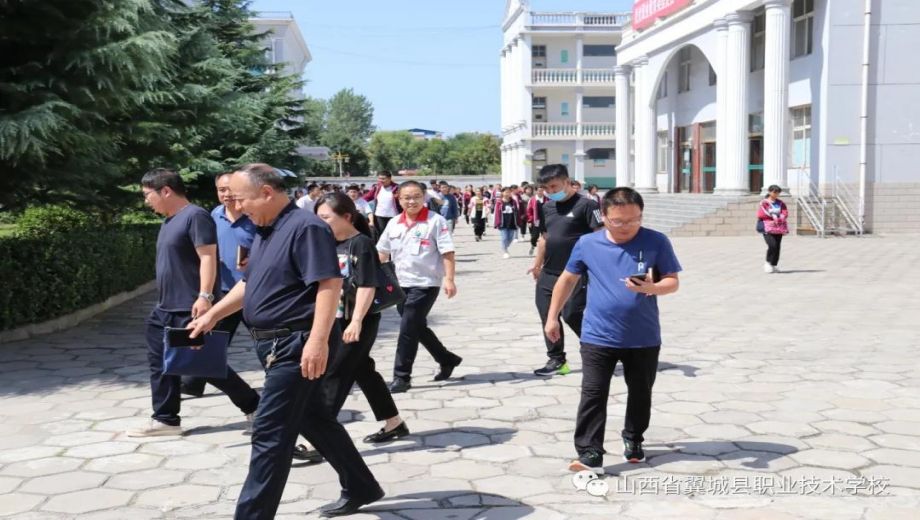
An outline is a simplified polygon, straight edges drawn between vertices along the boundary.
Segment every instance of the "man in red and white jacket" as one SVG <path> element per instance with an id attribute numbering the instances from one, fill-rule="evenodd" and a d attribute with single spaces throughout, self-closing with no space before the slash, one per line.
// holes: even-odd
<path id="1" fill-rule="evenodd" d="M 375 202 L 374 212 L 369 219 L 371 224 L 376 230 L 378 238 L 379 237 L 391 219 L 401 213 L 402 209 L 397 197 L 398 186 L 392 179 L 392 175 L 388 170 L 383 170 L 377 174 L 378 182 L 363 197 L 364 201 Z"/>

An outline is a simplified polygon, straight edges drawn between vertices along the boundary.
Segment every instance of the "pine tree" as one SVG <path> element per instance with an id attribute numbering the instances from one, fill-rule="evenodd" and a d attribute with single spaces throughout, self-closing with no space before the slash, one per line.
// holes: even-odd
<path id="1" fill-rule="evenodd" d="M 118 194 L 127 166 L 117 161 L 122 139 L 117 121 L 128 119 L 145 103 L 162 101 L 156 85 L 161 83 L 176 49 L 175 38 L 164 26 L 154 6 L 149 0 L 0 0 L 0 170 L 0 205 L 19 208 L 27 203 L 70 201 L 90 205 Z"/>

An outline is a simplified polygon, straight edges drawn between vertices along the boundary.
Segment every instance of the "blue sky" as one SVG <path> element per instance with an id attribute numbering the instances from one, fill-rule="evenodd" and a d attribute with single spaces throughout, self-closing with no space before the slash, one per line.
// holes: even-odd
<path id="1" fill-rule="evenodd" d="M 375 109 L 375 123 L 380 130 L 418 128 L 439 130 L 451 134 L 467 131 L 499 132 L 499 55 L 502 39 L 500 25 L 506 0 L 466 0 L 450 2 L 439 0 L 253 0 L 252 9 L 259 11 L 291 11 L 294 15 L 314 58 L 305 71 L 307 95 L 326 99 L 342 88 L 351 88 L 370 99 Z M 540 11 L 629 11 L 633 0 L 532 0 L 532 9 Z"/>

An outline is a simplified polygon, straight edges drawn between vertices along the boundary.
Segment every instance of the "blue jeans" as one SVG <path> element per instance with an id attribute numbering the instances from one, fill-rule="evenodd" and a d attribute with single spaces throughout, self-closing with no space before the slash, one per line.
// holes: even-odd
<path id="1" fill-rule="evenodd" d="M 274 340 L 259 340 L 256 344 L 257 355 L 264 361 L 274 346 L 276 358 L 267 369 L 262 394 L 253 427 L 252 446 L 249 471 L 238 500 L 234 520 L 270 520 L 275 517 L 290 470 L 293 452 L 298 433 L 302 434 L 328 461 L 338 474 L 343 497 L 366 499 L 377 495 L 380 491 L 379 485 L 364 462 L 344 427 L 338 422 L 325 394 L 325 377 L 313 380 L 302 377 L 300 362 L 304 345 L 309 335 L 309 331 L 299 331 L 288 336 Z M 332 331 L 329 348 L 329 359 L 333 359 L 341 345 L 341 330 L 336 325 Z"/>
<path id="2" fill-rule="evenodd" d="M 501 239 L 501 243 L 502 251 L 507 251 L 509 247 L 513 242 L 517 233 L 517 229 L 511 228 L 500 228 Z"/>

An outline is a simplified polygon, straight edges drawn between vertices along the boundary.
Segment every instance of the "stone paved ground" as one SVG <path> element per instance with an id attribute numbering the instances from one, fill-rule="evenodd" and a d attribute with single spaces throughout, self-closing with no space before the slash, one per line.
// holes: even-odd
<path id="1" fill-rule="evenodd" d="M 662 300 L 664 340 L 645 464 L 627 465 L 617 459 L 625 393 L 621 377 L 617 376 L 609 409 L 606 499 L 575 489 L 564 466 L 573 454 L 572 431 L 580 381 L 578 356 L 572 356 L 573 374 L 548 380 L 533 378 L 531 370 L 544 361 L 523 243 L 514 245 L 514 258 L 501 260 L 493 232 L 483 244 L 472 242 L 468 226 L 459 227 L 459 297 L 438 302 L 431 323 L 448 345 L 466 358 L 455 379 L 443 384 L 426 383 L 435 368 L 427 354 L 420 353 L 414 389 L 396 399 L 415 435 L 382 448 L 362 444 L 359 438 L 378 428 L 361 393 L 349 399 L 341 415 L 389 497 L 358 518 L 410 519 L 625 518 L 816 519 L 915 518 L 920 495 L 920 298 L 920 242 L 916 236 L 823 240 L 791 238 L 784 245 L 782 275 L 765 275 L 760 268 L 764 246 L 759 237 L 678 239 L 674 244 L 686 270 L 680 293 Z M 185 437 L 136 441 L 121 433 L 150 414 L 141 331 L 149 295 L 107 313 L 67 333 L 0 346 L 0 514 L 22 519 L 90 519 L 221 518 L 230 515 L 246 472 L 247 438 L 240 435 L 242 419 L 226 398 L 216 394 L 183 403 Z M 338 495 L 337 483 L 328 465 L 293 468 L 278 517 L 299 518 Z M 242 335 L 232 353 L 233 364 L 255 386 L 263 379 Z M 389 315 L 374 353 L 387 376 L 394 352 L 394 319 Z"/>

